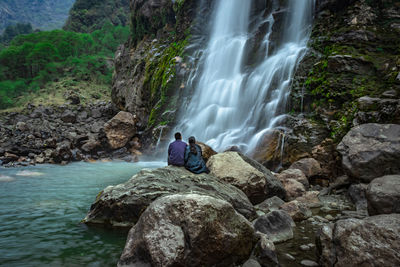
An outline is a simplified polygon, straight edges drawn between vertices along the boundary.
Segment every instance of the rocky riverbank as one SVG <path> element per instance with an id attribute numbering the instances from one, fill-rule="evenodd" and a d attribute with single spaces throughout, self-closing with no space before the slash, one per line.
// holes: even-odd
<path id="1" fill-rule="evenodd" d="M 56 106 L 39 106 L 29 105 L 21 112 L 1 113 L 0 118 L 0 165 L 8 167 L 14 166 L 47 163 L 65 164 L 72 161 L 107 159 L 113 159 L 117 158 L 132 161 L 138 160 L 140 145 L 138 135 L 140 128 L 135 116 L 126 112 L 119 113 L 111 102 L 97 102 L 86 105 L 75 104 Z"/>
<path id="2" fill-rule="evenodd" d="M 323 171 L 319 162 L 312 158 L 304 158 L 294 163 L 287 169 L 279 173 L 273 173 L 257 162 L 237 152 L 227 152 L 216 154 L 206 159 L 210 174 L 195 175 L 181 168 L 171 166 L 154 170 L 143 170 L 124 184 L 108 187 L 101 192 L 84 220 L 86 224 L 132 227 L 118 266 L 148 264 L 156 266 L 172 265 L 187 266 L 213 265 L 218 266 L 355 266 L 367 261 L 369 265 L 396 266 L 400 264 L 399 242 L 400 230 L 399 204 L 400 196 L 400 172 L 398 168 L 400 136 L 399 125 L 366 124 L 353 128 L 337 147 L 342 159 L 341 167 L 346 174 L 329 184 L 317 184 L 315 177 L 319 177 Z"/>

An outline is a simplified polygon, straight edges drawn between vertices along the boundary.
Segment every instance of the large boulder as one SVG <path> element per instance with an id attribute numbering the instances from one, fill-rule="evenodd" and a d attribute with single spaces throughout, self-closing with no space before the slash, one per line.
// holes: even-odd
<path id="1" fill-rule="evenodd" d="M 306 190 L 303 184 L 294 179 L 287 179 L 282 182 L 284 187 L 286 191 L 286 200 L 289 201 L 293 200 L 304 195 L 306 191 Z"/>
<path id="2" fill-rule="evenodd" d="M 349 219 L 337 221 L 335 224 L 323 226 L 320 230 L 317 237 L 317 249 L 320 266 L 333 266 L 337 267 L 346 266 L 400 266 L 400 214 L 395 214 L 385 215 L 387 214 L 368 217 L 362 220 L 358 219 Z"/>
<path id="3" fill-rule="evenodd" d="M 159 198 L 149 206 L 129 233 L 125 247 L 117 266 L 235 266 L 244 262 L 248 259 L 257 241 L 257 237 L 252 226 L 244 217 L 237 213 L 231 205 L 226 201 L 208 196 L 195 194 L 177 194 Z"/>
<path id="4" fill-rule="evenodd" d="M 245 194 L 234 186 L 220 182 L 216 177 L 204 173 L 199 175 L 194 174 L 183 168 L 169 166 L 167 167 L 151 170 L 145 169 L 141 171 L 125 183 L 119 185 L 106 187 L 97 197 L 89 212 L 84 220 L 85 223 L 94 224 L 102 224 L 114 226 L 133 226 L 138 220 L 140 216 L 150 203 L 162 196 L 180 193 L 194 193 L 208 195 L 228 201 L 241 214 L 250 219 L 255 218 L 255 211 Z"/>
<path id="5" fill-rule="evenodd" d="M 104 124 L 104 130 L 106 134 L 109 143 L 112 149 L 117 149 L 125 146 L 128 141 L 135 135 L 136 129 L 135 125 L 137 120 L 135 116 L 128 112 L 120 111 L 117 115 Z"/>
<path id="6" fill-rule="evenodd" d="M 286 212 L 282 210 L 273 211 L 265 215 L 261 216 L 253 222 L 254 228 L 258 231 L 267 235 L 270 240 L 275 243 L 278 242 L 282 242 L 293 238 L 293 228 L 295 224 L 290 215 Z"/>
<path id="7" fill-rule="evenodd" d="M 369 215 L 385 214 L 396 213 L 400 213 L 400 175 L 389 175 L 374 179 L 368 186 L 366 191 L 366 195 L 368 206 L 368 211 Z"/>
<path id="8" fill-rule="evenodd" d="M 223 181 L 237 187 L 245 193 L 253 204 L 258 204 L 267 198 L 276 195 L 281 198 L 285 198 L 285 191 L 281 183 L 273 176 L 271 172 L 261 165 L 254 161 L 237 152 L 224 152 L 212 156 L 207 163 L 207 167 L 210 169 L 211 173 Z"/>
<path id="9" fill-rule="evenodd" d="M 400 125 L 394 124 L 379 124 L 372 123 L 365 124 L 352 128 L 348 134 L 343 138 L 337 149 L 342 156 L 342 165 L 348 175 L 358 181 L 369 183 L 375 178 L 390 174 L 400 174 Z"/>

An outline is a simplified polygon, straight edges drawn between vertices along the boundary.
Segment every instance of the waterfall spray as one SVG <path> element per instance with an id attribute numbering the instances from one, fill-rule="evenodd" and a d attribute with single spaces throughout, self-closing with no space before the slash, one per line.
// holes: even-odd
<path id="1" fill-rule="evenodd" d="M 263 59 L 253 66 L 247 66 L 246 61 L 248 54 L 249 30 L 251 22 L 251 11 L 253 1 L 233 0 L 219 0 L 211 19 L 212 28 L 207 47 L 202 51 L 199 65 L 190 76 L 197 78 L 198 82 L 194 85 L 195 89 L 187 109 L 181 109 L 181 116 L 175 130 L 182 132 L 184 136 L 194 135 L 197 139 L 205 142 L 215 149 L 220 151 L 234 145 L 239 147 L 243 152 L 251 153 L 268 130 L 278 125 L 284 117 L 287 99 L 290 93 L 291 82 L 296 66 L 307 50 L 307 44 L 311 28 L 314 0 L 291 0 L 285 10 L 286 16 L 284 20 L 284 31 L 280 34 L 281 42 L 273 47 L 271 39 L 276 21 L 274 13 L 282 11 L 277 3 L 266 18 L 261 23 L 268 26 L 257 55 Z"/>

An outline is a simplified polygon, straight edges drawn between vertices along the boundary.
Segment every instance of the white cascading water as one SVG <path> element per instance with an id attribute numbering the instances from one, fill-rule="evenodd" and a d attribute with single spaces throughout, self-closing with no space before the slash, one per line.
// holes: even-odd
<path id="1" fill-rule="evenodd" d="M 211 33 L 207 48 L 203 51 L 198 68 L 192 74 L 192 78 L 197 77 L 198 81 L 195 87 L 194 93 L 186 110 L 181 109 L 181 117 L 175 131 L 181 131 L 186 138 L 192 135 L 198 140 L 205 142 L 219 152 L 231 146 L 238 146 L 243 152 L 250 153 L 268 130 L 278 125 L 285 111 L 286 100 L 290 92 L 291 81 L 297 64 L 307 50 L 307 43 L 309 38 L 314 4 L 314 0 L 290 0 L 288 8 L 281 44 L 272 53 L 268 52 L 274 20 L 272 13 L 267 19 L 269 28 L 262 42 L 265 58 L 256 66 L 250 69 L 244 67 L 246 52 L 246 43 L 250 35 L 249 30 L 251 6 L 253 1 L 245 0 L 218 0 L 216 10 L 213 15 Z"/>

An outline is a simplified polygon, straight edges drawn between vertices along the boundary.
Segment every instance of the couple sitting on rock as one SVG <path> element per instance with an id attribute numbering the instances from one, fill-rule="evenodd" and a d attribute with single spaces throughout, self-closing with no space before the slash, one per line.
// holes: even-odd
<path id="1" fill-rule="evenodd" d="M 182 134 L 178 132 L 174 134 L 176 140 L 169 145 L 168 152 L 168 165 L 180 166 L 184 166 L 188 170 L 196 174 L 204 173 L 209 173 L 209 171 L 205 164 L 205 163 L 202 157 L 202 151 L 200 146 L 196 144 L 196 140 L 193 136 L 188 139 L 189 145 L 182 141 Z"/>

